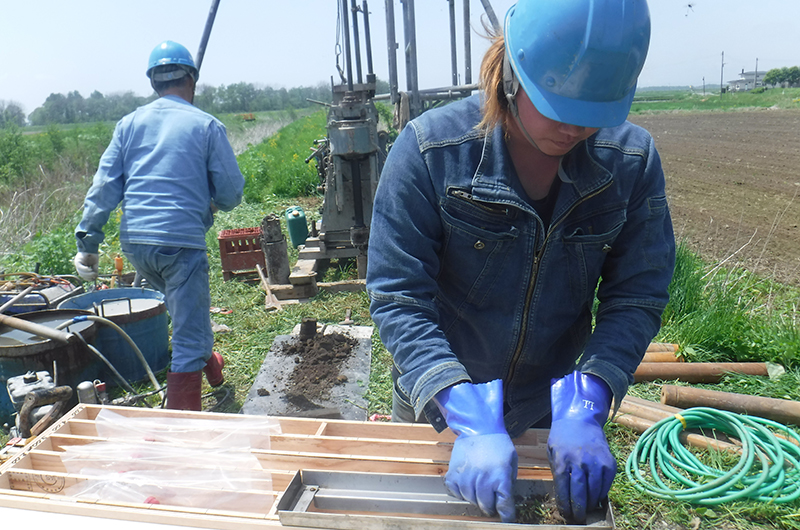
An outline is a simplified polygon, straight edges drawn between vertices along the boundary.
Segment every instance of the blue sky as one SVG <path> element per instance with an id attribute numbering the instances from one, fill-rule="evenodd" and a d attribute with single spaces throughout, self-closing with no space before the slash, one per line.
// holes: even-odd
<path id="1" fill-rule="evenodd" d="M 143 97 L 151 92 L 145 72 L 149 52 L 164 39 L 182 42 L 194 54 L 198 48 L 211 0 L 73 0 L 0 0 L 4 20 L 0 40 L 0 101 L 20 103 L 27 115 L 43 103 L 50 93 L 78 90 L 85 98 L 95 89 L 106 95 L 130 90 Z M 800 0 L 697 0 L 690 3 L 685 0 L 649 0 L 653 28 L 649 54 L 639 86 L 686 85 L 719 84 L 721 55 L 725 51 L 724 81 L 735 79 L 741 70 L 763 69 L 800 65 Z M 281 87 L 328 83 L 335 70 L 337 0 L 222 0 L 202 67 L 200 82 L 216 86 L 244 82 Z M 420 86 L 427 89 L 451 83 L 448 0 L 416 0 L 417 36 L 419 42 Z M 384 0 L 370 0 L 373 59 L 378 77 L 388 79 Z M 480 29 L 481 1 L 471 0 L 473 35 L 473 79 L 486 44 L 473 30 Z M 490 0 L 500 19 L 515 0 Z M 397 37 L 402 51 L 401 1 L 394 0 L 397 22 Z M 463 0 L 456 0 L 459 52 L 461 45 L 461 13 Z M 402 53 L 398 51 L 401 74 L 401 87 L 405 87 Z M 459 54 L 459 69 L 463 72 L 463 60 Z"/>

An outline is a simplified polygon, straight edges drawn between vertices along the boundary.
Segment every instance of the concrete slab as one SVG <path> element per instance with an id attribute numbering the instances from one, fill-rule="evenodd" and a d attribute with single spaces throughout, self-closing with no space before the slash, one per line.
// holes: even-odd
<path id="1" fill-rule="evenodd" d="M 242 414 L 278 416 L 320 417 L 337 418 L 355 421 L 367 421 L 367 401 L 365 397 L 369 381 L 371 357 L 371 340 L 373 326 L 351 326 L 329 325 L 317 328 L 325 335 L 335 333 L 346 335 L 356 340 L 356 345 L 351 349 L 351 354 L 342 367 L 341 374 L 347 377 L 347 382 L 333 386 L 327 399 L 317 402 L 298 402 L 295 395 L 291 400 L 287 395 L 289 379 L 296 365 L 293 357 L 281 353 L 285 345 L 298 340 L 299 323 L 290 335 L 283 335 L 276 337 L 259 371 L 242 407 Z"/>

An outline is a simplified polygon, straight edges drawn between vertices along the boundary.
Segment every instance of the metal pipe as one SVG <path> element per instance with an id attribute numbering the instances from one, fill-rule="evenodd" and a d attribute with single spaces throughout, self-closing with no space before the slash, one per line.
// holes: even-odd
<path id="1" fill-rule="evenodd" d="M 201 40 L 196 59 L 196 66 L 198 73 L 202 64 L 205 52 L 216 15 L 220 0 L 212 0 L 212 4 L 210 8 L 203 34 L 202 35 Z"/>
<path id="2" fill-rule="evenodd" d="M 10 299 L 0 307 L 0 315 L 4 312 L 33 291 L 36 285 L 31 285 Z"/>
<path id="3" fill-rule="evenodd" d="M 385 0 L 385 11 L 387 40 L 388 62 L 388 70 L 390 94 L 390 100 L 393 105 L 399 101 L 398 86 L 397 59 L 397 49 L 398 45 L 396 41 L 395 28 L 394 5 L 393 0 Z"/>
<path id="4" fill-rule="evenodd" d="M 501 33 L 502 29 L 500 25 L 497 17 L 491 5 L 490 0 L 481 0 L 481 2 L 487 15 L 490 21 L 496 32 Z"/>
<path id="5" fill-rule="evenodd" d="M 351 172 L 354 206 L 354 226 L 359 228 L 364 227 L 363 203 L 361 181 L 360 160 L 351 160 Z"/>
<path id="6" fill-rule="evenodd" d="M 465 92 L 471 92 L 479 89 L 479 84 L 472 84 L 470 85 L 462 85 L 458 86 L 419 90 L 420 98 L 423 99 L 444 99 L 456 97 L 463 97 Z M 391 95 L 389 94 L 381 94 L 374 96 L 374 100 L 385 100 L 390 99 Z"/>
<path id="7" fill-rule="evenodd" d="M 403 4 L 406 66 L 407 88 L 410 94 L 410 118 L 412 119 L 418 116 L 421 112 L 421 104 L 419 94 L 418 67 L 416 49 L 415 13 L 414 0 L 401 0 Z"/>
<path id="8" fill-rule="evenodd" d="M 677 357 L 675 353 L 663 351 L 647 351 L 643 357 L 642 362 L 683 362 L 683 357 Z"/>
<path id="9" fill-rule="evenodd" d="M 659 402 L 655 402 L 629 395 L 626 395 L 619 407 L 618 414 L 632 416 L 654 422 L 680 414 L 685 411 L 684 409 L 663 404 Z M 727 434 L 720 432 L 715 432 L 713 436 L 713 440 L 718 440 L 724 443 L 732 442 L 730 438 Z M 615 420 L 610 417 L 609 420 Z"/>
<path id="10" fill-rule="evenodd" d="M 367 70 L 368 76 L 374 74 L 371 43 L 371 37 L 368 6 L 367 0 L 363 0 L 362 5 L 362 12 L 364 19 L 365 39 L 367 62 Z"/>
<path id="11" fill-rule="evenodd" d="M 357 81 L 360 85 L 363 82 L 360 53 L 360 38 L 358 20 L 357 16 L 358 8 L 355 0 L 351 0 L 351 9 L 353 29 L 353 34 L 354 52 L 357 75 Z"/>
<path id="12" fill-rule="evenodd" d="M 758 376 L 768 376 L 766 363 L 748 362 L 732 363 L 641 363 L 634 374 L 634 382 L 653 381 L 658 379 L 667 380 L 678 380 L 690 383 L 718 383 L 726 373 L 734 373 Z"/>
<path id="13" fill-rule="evenodd" d="M 789 400 L 746 395 L 742 394 L 670 385 L 663 385 L 661 389 L 661 403 L 683 408 L 700 407 L 708 407 L 766 418 L 786 424 L 800 425 L 800 402 Z"/>
<path id="14" fill-rule="evenodd" d="M 682 411 L 674 407 L 672 412 L 654 406 L 659 404 L 642 400 L 645 403 L 632 401 L 630 396 L 626 396 L 621 403 L 617 414 L 625 414 L 635 416 L 656 422 Z"/>
<path id="15" fill-rule="evenodd" d="M 456 34 L 455 11 L 455 0 L 448 0 L 449 8 L 450 32 L 451 56 L 452 85 L 458 85 L 457 53 L 456 52 Z"/>
<path id="16" fill-rule="evenodd" d="M 468 85 L 472 83 L 471 66 L 471 37 L 470 30 L 471 32 L 470 15 L 470 0 L 464 0 L 463 6 L 464 46 L 464 56 L 465 70 L 464 83 Z"/>
<path id="17" fill-rule="evenodd" d="M 635 405 L 644 406 L 662 411 L 668 414 L 673 414 L 680 411 L 682 409 L 668 405 L 663 404 L 659 402 L 655 402 L 631 395 L 626 395 L 623 399 L 623 404 L 627 402 Z"/>
<path id="18" fill-rule="evenodd" d="M 341 6 L 345 46 L 345 55 L 348 91 L 353 92 L 352 64 L 352 60 L 350 46 L 350 36 L 349 23 L 347 15 L 347 0 L 341 0 Z"/>
<path id="19" fill-rule="evenodd" d="M 679 349 L 679 344 L 667 343 L 650 343 L 642 360 L 642 362 L 684 362 L 684 357 L 676 355 Z"/>
<path id="20" fill-rule="evenodd" d="M 679 345 L 671 343 L 650 343 L 647 348 L 646 352 L 667 352 L 676 353 L 679 349 Z"/>
<path id="21" fill-rule="evenodd" d="M 5 325 L 12 328 L 29 333 L 33 335 L 48 339 L 56 340 L 68 344 L 70 340 L 74 338 L 74 334 L 69 332 L 58 330 L 44 325 L 14 317 L 0 314 L 0 325 Z"/>

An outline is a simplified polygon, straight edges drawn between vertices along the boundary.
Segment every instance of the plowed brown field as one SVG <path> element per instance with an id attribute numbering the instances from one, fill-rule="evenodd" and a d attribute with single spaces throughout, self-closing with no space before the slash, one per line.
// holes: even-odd
<path id="1" fill-rule="evenodd" d="M 761 109 L 713 113 L 671 113 L 631 116 L 630 121 L 644 127 L 652 134 L 661 157 L 666 178 L 667 192 L 677 239 L 685 241 L 706 260 L 740 266 L 782 283 L 800 286 L 800 110 Z"/>

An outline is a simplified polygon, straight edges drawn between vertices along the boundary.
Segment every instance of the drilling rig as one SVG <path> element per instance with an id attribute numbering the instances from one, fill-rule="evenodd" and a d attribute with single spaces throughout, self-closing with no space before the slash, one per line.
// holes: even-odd
<path id="1" fill-rule="evenodd" d="M 457 61 L 455 0 L 449 0 L 451 48 L 451 61 L 453 86 L 421 90 L 418 83 L 414 0 L 402 0 L 407 92 L 398 89 L 394 4 L 392 0 L 385 0 L 390 93 L 376 96 L 376 78 L 373 68 L 368 1 L 363 0 L 360 6 L 353 0 L 339 0 L 339 16 L 343 30 L 345 70 L 338 66 L 341 84 L 332 84 L 333 103 L 329 106 L 327 121 L 327 137 L 317 141 L 316 149 L 306 160 L 316 159 L 323 201 L 320 220 L 312 226 L 311 235 L 299 252 L 299 260 L 321 260 L 347 258 L 356 258 L 359 279 L 365 278 L 368 240 L 373 201 L 386 152 L 388 135 L 378 129 L 378 115 L 374 101 L 387 99 L 395 106 L 398 128 L 424 111 L 449 100 L 465 97 L 479 87 L 471 82 L 470 6 L 469 0 L 463 0 L 465 79 L 466 84 L 460 86 Z M 498 29 L 498 22 L 489 0 L 480 0 L 490 23 Z M 364 31 L 365 52 L 367 67 L 366 76 L 362 75 L 361 46 L 361 27 Z"/>
<path id="2" fill-rule="evenodd" d="M 349 0 L 340 0 L 340 14 L 343 28 L 346 72 L 342 75 L 343 84 L 332 84 L 333 101 L 328 110 L 326 138 L 318 142 L 318 147 L 312 155 L 317 161 L 323 195 L 322 217 L 299 253 L 299 260 L 313 260 L 337 258 L 356 258 L 359 278 L 365 277 L 367 248 L 373 199 L 376 191 L 383 157 L 379 155 L 378 115 L 373 99 L 376 91 L 376 79 L 373 69 L 367 1 L 363 0 L 362 8 L 357 7 L 355 0 L 351 0 L 352 28 L 354 51 L 352 54 L 347 4 Z M 365 79 L 362 73 L 358 13 L 363 15 L 366 48 L 367 70 Z M 353 62 L 357 70 L 354 78 Z"/>

